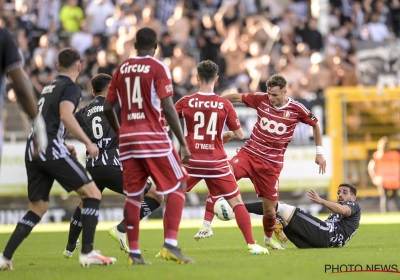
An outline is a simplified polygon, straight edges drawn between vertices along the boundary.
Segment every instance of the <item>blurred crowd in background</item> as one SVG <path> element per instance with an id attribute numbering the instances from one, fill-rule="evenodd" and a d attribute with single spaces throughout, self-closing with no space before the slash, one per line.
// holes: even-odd
<path id="1" fill-rule="evenodd" d="M 136 54 L 133 46 L 136 31 L 143 27 L 149 27 L 157 31 L 159 46 L 155 57 L 164 62 L 171 70 L 176 100 L 197 90 L 196 65 L 200 60 L 209 59 L 220 65 L 219 80 L 215 91 L 243 92 L 266 91 L 265 83 L 271 74 L 280 73 L 289 81 L 288 95 L 308 105 L 313 100 L 323 100 L 323 90 L 330 86 L 348 86 L 357 85 L 355 58 L 356 40 L 366 40 L 381 42 L 391 40 L 399 36 L 400 26 L 400 0 L 330 0 L 327 14 L 324 21 L 313 17 L 312 8 L 313 1 L 295 0 L 111 0 L 0 0 L 0 26 L 9 29 L 17 44 L 26 70 L 32 81 L 36 94 L 40 95 L 43 85 L 52 80 L 56 75 L 57 54 L 61 49 L 70 46 L 81 52 L 83 70 L 77 82 L 82 89 L 83 100 L 91 100 L 90 78 L 99 73 L 112 74 L 120 62 Z M 15 95 L 10 84 L 7 88 L 6 103 L 15 103 Z M 15 112 L 6 108 L 3 118 L 5 122 Z M 22 120 L 24 134 L 29 130 L 28 120 Z"/>

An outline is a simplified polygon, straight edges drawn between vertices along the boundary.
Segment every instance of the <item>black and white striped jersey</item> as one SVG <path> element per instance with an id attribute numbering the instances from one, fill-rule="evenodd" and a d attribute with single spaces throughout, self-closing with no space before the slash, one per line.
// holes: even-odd
<path id="1" fill-rule="evenodd" d="M 65 131 L 65 127 L 63 123 L 60 119 L 60 104 L 63 102 L 71 102 L 76 108 L 80 101 L 81 97 L 81 88 L 76 84 L 67 76 L 61 74 L 51 82 L 44 86 L 38 102 L 38 106 L 39 112 L 41 112 L 45 121 L 46 125 L 48 140 L 48 146 L 46 151 L 39 154 L 39 156 L 34 157 L 33 154 L 34 145 L 33 140 L 33 133 L 32 131 L 28 137 L 25 156 L 25 161 L 33 161 L 40 160 L 42 161 L 55 160 L 66 157 L 70 155 L 64 143 Z"/>
<path id="2" fill-rule="evenodd" d="M 99 149 L 99 156 L 96 158 L 86 158 L 86 167 L 92 167 L 102 165 L 107 165 L 122 166 L 119 160 L 119 143 L 118 138 L 108 123 L 103 112 L 103 105 L 106 98 L 102 96 L 97 96 L 89 105 L 81 109 L 75 113 L 75 117 L 85 133 Z"/>

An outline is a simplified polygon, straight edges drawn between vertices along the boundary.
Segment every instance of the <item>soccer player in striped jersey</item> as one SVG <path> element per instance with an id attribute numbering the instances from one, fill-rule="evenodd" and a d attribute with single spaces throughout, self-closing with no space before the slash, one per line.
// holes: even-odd
<path id="1" fill-rule="evenodd" d="M 264 243 L 271 248 L 283 250 L 285 248 L 271 237 L 276 223 L 276 214 L 275 209 L 279 196 L 279 176 L 283 166 L 285 152 L 292 138 L 297 123 L 301 122 L 312 126 L 316 149 L 315 163 L 319 165 L 319 174 L 325 174 L 326 162 L 322 153 L 322 134 L 316 117 L 300 103 L 287 96 L 287 81 L 282 75 L 272 75 L 266 83 L 268 93 L 242 94 L 229 94 L 222 97 L 232 102 L 242 102 L 248 107 L 257 110 L 258 117 L 250 138 L 234 157 L 229 160 L 230 167 L 236 179 L 249 178 L 252 182 L 258 197 L 262 197 L 263 211 Z M 206 211 L 204 219 L 204 226 L 195 236 L 196 240 L 212 234 L 211 223 L 214 216 L 213 207 L 216 200 L 209 194 L 206 203 Z"/>
<path id="2" fill-rule="evenodd" d="M 83 200 L 82 217 L 82 247 L 78 262 L 83 266 L 89 266 L 93 264 L 115 264 L 116 258 L 102 256 L 98 251 L 93 249 L 95 231 L 98 221 L 101 193 L 91 178 L 86 174 L 86 170 L 76 159 L 73 155 L 74 148 L 64 143 L 64 138 L 66 130 L 73 134 L 76 138 L 85 144 L 90 157 L 97 157 L 99 150 L 89 139 L 77 122 L 73 114 L 81 98 L 81 90 L 75 82 L 80 73 L 81 67 L 79 52 L 71 48 L 66 48 L 59 53 L 57 67 L 60 73 L 56 78 L 44 87 L 38 102 L 39 110 L 43 116 L 46 124 L 48 143 L 47 149 L 36 155 L 33 146 L 34 133 L 30 134 L 27 141 L 25 159 L 28 181 L 28 196 L 30 203 L 29 210 L 26 214 L 18 223 L 5 248 L 4 252 L 0 256 L 0 269 L 5 269 L 7 262 L 11 264 L 12 256 L 17 248 L 30 233 L 35 225 L 38 224 L 47 210 L 50 192 L 55 179 L 67 192 L 76 191 Z"/>
<path id="3" fill-rule="evenodd" d="M 102 193 L 105 188 L 107 188 L 123 195 L 122 165 L 119 159 L 119 143 L 118 138 L 110 127 L 104 115 L 103 106 L 108 88 L 111 81 L 112 77 L 106 74 L 99 74 L 91 79 L 92 93 L 95 98 L 89 105 L 81 109 L 75 113 L 75 117 L 85 133 L 90 139 L 99 149 L 99 156 L 95 158 L 89 158 L 87 152 L 86 167 L 96 185 Z M 78 238 L 82 230 L 81 217 L 82 200 L 76 209 L 70 221 L 70 227 L 67 245 L 64 251 L 64 255 L 67 259 L 71 257 L 79 244 Z M 156 194 L 155 187 L 149 179 L 146 184 L 144 201 L 143 199 L 140 212 L 140 219 L 150 215 L 153 211 L 159 207 L 163 200 L 163 195 Z M 112 238 L 116 241 L 120 249 L 129 253 L 129 248 L 126 243 L 126 231 L 124 219 L 116 226 L 110 228 L 109 233 Z M 119 107 L 115 109 L 119 112 Z"/>
<path id="4" fill-rule="evenodd" d="M 190 152 L 187 146 L 172 99 L 173 91 L 170 71 L 164 64 L 153 57 L 157 47 L 156 34 L 151 28 L 142 28 L 137 32 L 135 46 L 137 50 L 137 56 L 125 60 L 116 70 L 111 81 L 104 105 L 104 113 L 110 125 L 119 137 L 120 160 L 123 166 L 123 177 L 124 191 L 127 197 L 124 209 L 124 216 L 130 250 L 128 264 L 151 264 L 142 257 L 139 247 L 139 227 L 142 196 L 148 176 L 151 176 L 156 185 L 156 193 L 168 195 L 164 217 L 164 244 L 161 250 L 161 257 L 170 260 L 183 264 L 193 263 L 193 260 L 183 255 L 178 246 L 177 236 L 185 200 L 186 182 L 189 176 L 179 161 L 186 162 L 190 159 Z M 166 120 L 176 136 L 181 146 L 181 161 L 167 133 L 166 126 Z M 121 126 L 113 109 L 118 101 L 120 105 Z"/>
<path id="5" fill-rule="evenodd" d="M 182 98 L 174 105 L 177 111 L 179 116 L 184 119 L 185 127 L 185 136 L 191 153 L 191 157 L 188 163 L 183 164 L 191 178 L 187 182 L 187 190 L 189 191 L 200 181 L 204 179 L 213 199 L 224 197 L 232 207 L 236 217 L 236 221 L 248 245 L 248 249 L 251 254 L 268 254 L 268 250 L 255 243 L 252 232 L 250 217 L 243 203 L 235 178 L 230 170 L 226 154 L 223 147 L 223 140 L 236 139 L 243 139 L 244 134 L 236 113 L 230 101 L 218 96 L 214 92 L 214 85 L 218 79 L 218 66 L 210 60 L 200 62 L 197 66 L 197 78 L 200 87 L 197 93 Z M 225 123 L 230 131 L 223 133 Z"/>

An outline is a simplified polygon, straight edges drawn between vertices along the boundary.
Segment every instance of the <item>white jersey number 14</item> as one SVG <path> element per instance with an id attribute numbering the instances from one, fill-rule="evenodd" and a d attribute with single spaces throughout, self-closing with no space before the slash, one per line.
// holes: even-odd
<path id="1" fill-rule="evenodd" d="M 131 79 L 130 77 L 126 77 L 125 80 L 127 89 L 128 105 L 129 110 L 131 110 L 131 103 L 137 103 L 138 109 L 142 109 L 143 107 L 143 101 L 141 93 L 140 84 L 140 76 L 136 76 L 134 81 L 132 97 L 131 94 Z"/>

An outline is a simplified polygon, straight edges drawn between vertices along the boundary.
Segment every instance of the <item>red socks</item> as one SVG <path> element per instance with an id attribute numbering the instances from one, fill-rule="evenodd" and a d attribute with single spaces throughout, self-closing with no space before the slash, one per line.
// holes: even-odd
<path id="1" fill-rule="evenodd" d="M 274 216 L 272 218 L 265 216 L 265 213 L 263 216 L 263 222 L 264 232 L 266 236 L 266 237 L 271 238 L 275 227 L 276 221 L 276 217 L 275 213 Z"/>
<path id="2" fill-rule="evenodd" d="M 139 199 L 135 199 L 131 197 L 127 197 L 126 200 L 124 208 L 124 219 L 126 227 L 126 230 L 128 238 L 130 250 L 139 250 L 139 246 L 138 242 L 139 236 L 139 231 L 140 213 L 141 205 L 142 201 Z"/>
<path id="3" fill-rule="evenodd" d="M 185 191 L 181 189 L 178 189 L 168 195 L 168 199 L 166 203 L 166 209 L 164 215 L 164 237 L 177 240 L 178 230 L 181 218 L 185 200 L 185 195 L 186 195 Z"/>
<path id="4" fill-rule="evenodd" d="M 214 213 L 214 208 L 215 202 L 219 199 L 217 198 L 213 198 L 209 192 L 207 197 L 206 204 L 206 209 L 204 216 L 204 220 L 209 222 L 211 223 L 213 219 L 215 214 Z"/>
<path id="5" fill-rule="evenodd" d="M 235 214 L 236 221 L 238 226 L 242 232 L 247 244 L 255 244 L 255 242 L 252 234 L 252 230 L 250 218 L 249 214 L 244 205 L 245 204 L 238 204 L 234 206 L 233 210 Z"/>

